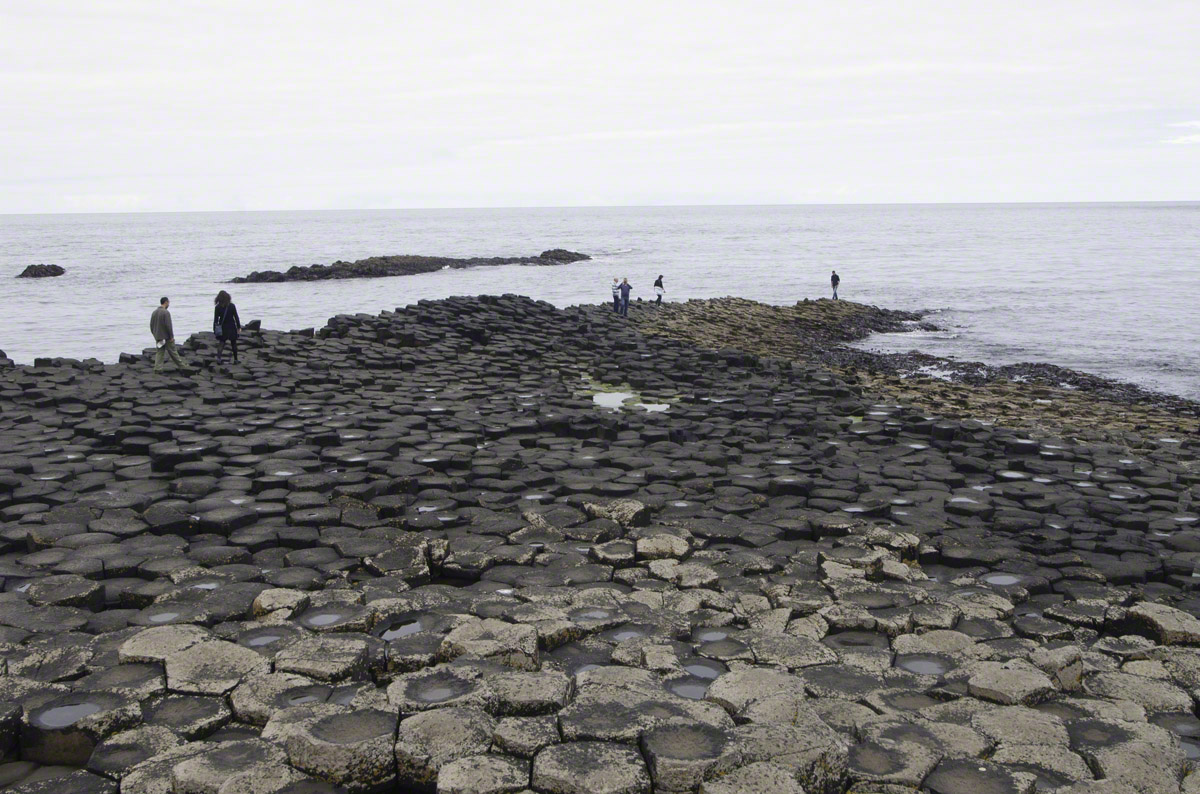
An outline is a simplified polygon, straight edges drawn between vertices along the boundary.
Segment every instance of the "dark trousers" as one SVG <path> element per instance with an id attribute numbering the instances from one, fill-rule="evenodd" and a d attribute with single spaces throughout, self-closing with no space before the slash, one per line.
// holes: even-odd
<path id="1" fill-rule="evenodd" d="M 628 296 L 620 300 L 620 314 L 623 316 L 627 316 L 628 312 L 629 302 Z"/>
<path id="2" fill-rule="evenodd" d="M 619 313 L 620 311 L 621 300 L 619 295 L 613 295 L 613 311 Z"/>
<path id="3" fill-rule="evenodd" d="M 217 353 L 217 361 L 219 364 L 222 360 L 222 356 L 227 341 L 231 347 L 233 364 L 238 362 L 238 354 L 237 337 L 232 337 L 230 338 L 224 338 L 219 341 Z"/>

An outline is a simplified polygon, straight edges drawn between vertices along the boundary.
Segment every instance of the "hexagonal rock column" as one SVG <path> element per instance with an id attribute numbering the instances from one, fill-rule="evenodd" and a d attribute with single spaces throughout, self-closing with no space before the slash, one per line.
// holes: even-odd
<path id="1" fill-rule="evenodd" d="M 661 792 L 689 792 L 694 790 L 707 775 L 725 771 L 736 764 L 736 755 L 729 752 L 729 737 L 726 731 L 706 724 L 668 725 L 649 730 L 641 738 L 642 752 L 648 763 L 655 790 Z"/>
<path id="2" fill-rule="evenodd" d="M 251 649 L 225 641 L 208 641 L 171 654 L 166 661 L 167 684 L 169 689 L 175 692 L 203 695 L 223 695 L 231 691 L 248 676 L 255 673 L 262 674 L 270 671 L 270 661 Z"/>
<path id="3" fill-rule="evenodd" d="M 392 788 L 396 775 L 394 751 L 397 719 L 394 714 L 372 709 L 331 715 L 295 727 L 287 736 L 285 747 L 290 762 L 293 766 L 322 780 L 341 785 L 354 792 L 381 791 Z"/>
<path id="4" fill-rule="evenodd" d="M 437 781 L 437 794 L 516 794 L 527 789 L 530 782 L 530 764 L 526 761 L 505 756 L 488 754 L 465 757 L 448 763 L 441 768 Z"/>
<path id="5" fill-rule="evenodd" d="M 171 769 L 170 774 L 173 794 L 218 794 L 227 779 L 236 774 L 246 774 L 262 769 L 278 778 L 287 771 L 285 752 L 268 742 L 254 739 L 252 740 L 223 742 L 211 745 L 210 749 L 181 761 Z"/>
<path id="6" fill-rule="evenodd" d="M 459 625 L 444 638 L 437 654 L 441 660 L 450 660 L 463 656 L 486 659 L 518 669 L 527 670 L 537 670 L 539 666 L 537 632 L 533 626 L 510 623 L 501 620 L 490 619 L 472 620 Z"/>
<path id="7" fill-rule="evenodd" d="M 540 751 L 534 759 L 532 781 L 535 789 L 553 794 L 650 794 L 651 780 L 645 763 L 641 755 L 629 745 L 610 742 L 584 741 L 551 746 Z"/>
<path id="8" fill-rule="evenodd" d="M 406 719 L 399 726 L 395 750 L 398 778 L 400 785 L 419 786 L 431 786 L 436 782 L 443 766 L 458 759 L 486 753 L 491 745 L 494 722 L 486 713 L 472 708 L 448 707 L 420 713 Z"/>

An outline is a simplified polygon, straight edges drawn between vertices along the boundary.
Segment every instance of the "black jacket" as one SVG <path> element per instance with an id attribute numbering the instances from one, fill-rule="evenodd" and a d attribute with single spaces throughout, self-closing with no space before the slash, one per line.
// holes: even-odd
<path id="1" fill-rule="evenodd" d="M 228 339 L 237 338 L 241 325 L 236 307 L 232 302 L 223 307 L 218 305 L 214 307 L 214 330 L 219 322 L 223 331 L 223 338 Z"/>

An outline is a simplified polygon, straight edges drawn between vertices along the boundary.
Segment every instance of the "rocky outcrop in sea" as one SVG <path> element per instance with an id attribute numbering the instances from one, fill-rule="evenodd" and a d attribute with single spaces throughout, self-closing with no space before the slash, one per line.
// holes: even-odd
<path id="1" fill-rule="evenodd" d="M 307 267 L 294 266 L 286 271 L 254 271 L 247 276 L 233 278 L 232 283 L 245 283 L 324 280 L 336 279 L 389 277 L 431 272 L 449 268 L 464 268 L 518 264 L 548 266 L 564 264 L 591 259 L 588 255 L 559 248 L 547 250 L 536 256 L 519 257 L 457 258 L 411 255 L 401 255 L 372 257 L 352 262 L 338 261 L 328 265 L 315 264 Z"/>
<path id="2" fill-rule="evenodd" d="M 57 277 L 63 275 L 66 271 L 61 266 L 53 264 L 34 264 L 26 267 L 16 278 L 38 278 Z"/>
<path id="3" fill-rule="evenodd" d="M 651 331 L 660 309 L 635 303 L 626 319 L 603 307 L 562 308 L 504 295 L 426 302 L 378 315 L 338 316 L 313 333 L 246 333 L 240 367 L 153 376 L 149 349 L 113 365 L 48 358 L 0 375 L 0 737 L 0 782 L 15 791 L 280 793 L 355 791 L 895 794 L 1196 792 L 1200 728 L 1200 577 L 1200 442 L 1194 434 L 1040 435 L 883 399 L 818 358 L 758 355 L 730 340 L 718 349 Z M 210 360 L 216 341 L 202 333 L 180 346 L 189 364 Z M 809 315 L 811 340 L 842 337 Z M 869 324 L 869 309 L 837 308 Z"/>

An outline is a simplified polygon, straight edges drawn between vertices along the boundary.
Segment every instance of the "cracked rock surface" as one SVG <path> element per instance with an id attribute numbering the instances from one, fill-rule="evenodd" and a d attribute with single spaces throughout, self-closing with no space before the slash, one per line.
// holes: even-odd
<path id="1" fill-rule="evenodd" d="M 703 792 L 1116 794 L 1200 791 L 1200 618 L 1200 440 L 1187 432 L 1039 435 L 883 400 L 817 361 L 770 358 L 639 330 L 654 307 L 634 306 L 628 321 L 596 306 L 561 309 L 513 295 L 428 301 L 379 315 L 337 316 L 316 333 L 247 332 L 242 365 L 195 376 L 152 375 L 149 350 L 114 365 L 53 359 L 0 373 L 0 789 L 21 791 L 205 794 L 433 791 L 461 794 Z M 597 383 L 639 395 L 614 411 L 591 399 Z M 189 361 L 212 355 L 212 337 L 196 335 L 182 346 Z"/>

